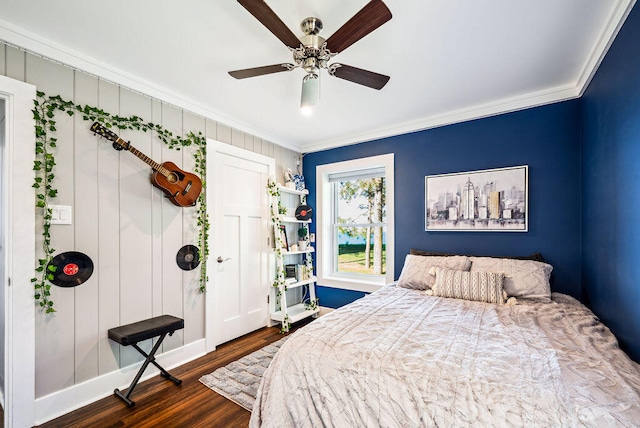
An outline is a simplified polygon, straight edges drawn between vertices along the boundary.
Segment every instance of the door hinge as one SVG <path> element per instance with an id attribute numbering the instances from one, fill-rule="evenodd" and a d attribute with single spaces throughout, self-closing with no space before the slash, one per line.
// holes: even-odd
<path id="1" fill-rule="evenodd" d="M 270 301 L 270 297 L 268 294 L 267 298 L 267 302 L 269 305 Z"/>
<path id="2" fill-rule="evenodd" d="M 11 278 L 9 277 L 8 276 L 7 281 L 8 286 L 11 286 Z"/>

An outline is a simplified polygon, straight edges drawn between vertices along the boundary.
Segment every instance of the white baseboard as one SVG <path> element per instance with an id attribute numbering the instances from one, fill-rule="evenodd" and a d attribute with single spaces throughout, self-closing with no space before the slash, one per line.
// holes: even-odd
<path id="1" fill-rule="evenodd" d="M 105 374 L 57 392 L 35 399 L 35 424 L 39 425 L 77 409 L 112 394 L 115 388 L 127 389 L 142 364 L 141 361 L 116 371 Z M 177 367 L 202 356 L 206 354 L 205 339 L 201 339 L 184 346 L 159 355 L 156 360 L 161 366 L 168 370 Z M 150 364 L 140 381 L 143 381 L 159 374 L 159 370 Z M 174 384 L 168 384 L 169 388 Z"/>

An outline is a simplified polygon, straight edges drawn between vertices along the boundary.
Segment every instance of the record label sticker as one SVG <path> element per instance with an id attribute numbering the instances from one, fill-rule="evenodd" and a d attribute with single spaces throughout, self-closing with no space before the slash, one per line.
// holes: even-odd
<path id="1" fill-rule="evenodd" d="M 71 276 L 75 275 L 79 272 L 79 268 L 77 264 L 73 263 L 68 263 L 70 264 L 65 265 L 63 269 L 63 272 L 67 275 Z"/>

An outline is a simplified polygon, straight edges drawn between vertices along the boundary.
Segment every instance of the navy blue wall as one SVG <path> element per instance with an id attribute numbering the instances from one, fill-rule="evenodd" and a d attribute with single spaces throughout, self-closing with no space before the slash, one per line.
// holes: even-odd
<path id="1" fill-rule="evenodd" d="M 315 153 L 307 154 L 304 158 L 305 179 L 310 192 L 309 203 L 315 207 L 316 180 L 315 171 L 317 165 L 388 153 L 395 153 L 395 233 L 396 253 L 395 279 L 400 274 L 405 256 L 411 248 L 436 251 L 484 255 L 527 255 L 539 251 L 554 268 L 554 289 L 581 298 L 580 212 L 581 208 L 579 119 L 580 115 L 579 101 L 575 100 L 512 113 Z M 529 232 L 424 232 L 424 179 L 426 175 L 506 167 L 529 164 Z M 363 294 L 319 286 L 317 292 L 321 306 L 338 307 L 353 300 Z"/>
<path id="2" fill-rule="evenodd" d="M 622 346 L 635 361 L 640 361 L 640 196 L 640 58 L 637 47 L 640 36 L 640 9 L 635 6 L 581 100 L 583 124 L 583 275 L 584 293 L 593 310 L 617 336 Z"/>

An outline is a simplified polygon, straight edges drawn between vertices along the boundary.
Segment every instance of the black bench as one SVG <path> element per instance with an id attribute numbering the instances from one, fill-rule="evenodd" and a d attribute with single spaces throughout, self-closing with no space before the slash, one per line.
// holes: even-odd
<path id="1" fill-rule="evenodd" d="M 114 394 L 124 400 L 130 408 L 136 404 L 129 398 L 145 370 L 150 362 L 160 370 L 160 375 L 169 380 L 173 381 L 176 385 L 180 385 L 182 381 L 172 376 L 162 367 L 156 362 L 154 356 L 167 334 L 171 335 L 177 330 L 184 328 L 184 320 L 170 315 L 160 316 L 137 322 L 114 328 L 108 330 L 108 338 L 124 346 L 131 345 L 146 358 L 131 384 L 126 395 L 116 388 Z M 148 355 L 137 344 L 138 342 L 160 336 Z"/>

